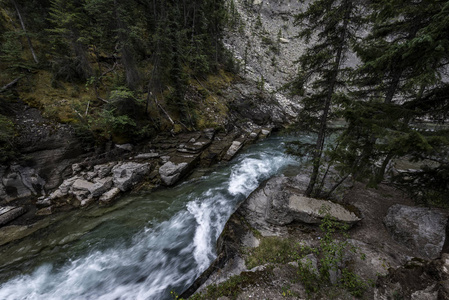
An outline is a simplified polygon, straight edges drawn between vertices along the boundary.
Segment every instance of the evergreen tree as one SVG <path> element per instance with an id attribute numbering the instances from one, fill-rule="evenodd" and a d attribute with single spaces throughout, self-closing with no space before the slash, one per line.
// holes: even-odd
<path id="1" fill-rule="evenodd" d="M 84 1 L 78 0 L 65 1 L 59 0 L 52 0 L 49 13 L 51 22 L 55 26 L 47 30 L 51 35 L 51 41 L 54 53 L 53 66 L 54 73 L 56 78 L 61 78 L 68 81 L 80 80 L 84 81 L 92 75 L 92 71 L 88 56 L 88 51 L 85 37 L 81 35 L 83 29 L 87 27 L 86 20 L 86 15 L 82 5 Z"/>
<path id="2" fill-rule="evenodd" d="M 411 152 L 410 146 L 423 153 L 436 145 L 433 138 L 426 137 L 426 133 L 415 129 L 410 122 L 427 114 L 420 108 L 423 100 L 440 84 L 442 73 L 448 62 L 449 44 L 447 33 L 449 28 L 448 15 L 448 1 L 398 1 L 378 0 L 373 2 L 371 17 L 374 23 L 372 31 L 357 48 L 357 52 L 363 63 L 357 73 L 356 82 L 358 89 L 355 95 L 362 102 L 350 102 L 346 109 L 346 118 L 348 122 L 348 128 L 341 138 L 340 160 L 346 164 L 348 172 L 352 172 L 356 178 L 369 178 L 372 183 L 376 184 L 383 180 L 386 169 L 392 159 L 405 155 L 407 149 Z"/>
<path id="3" fill-rule="evenodd" d="M 293 92 L 299 94 L 304 93 L 306 86 L 310 84 L 311 94 L 302 99 L 303 109 L 298 118 L 299 122 L 304 129 L 317 133 L 317 139 L 310 149 L 312 149 L 312 172 L 309 184 L 305 192 L 306 196 L 319 196 L 320 190 L 315 188 L 319 177 L 319 170 L 323 163 L 323 154 L 326 137 L 328 133 L 327 121 L 333 116 L 333 106 L 336 105 L 336 100 L 342 97 L 345 85 L 342 80 L 347 70 L 344 63 L 354 34 L 354 26 L 359 18 L 356 14 L 356 2 L 349 0 L 317 0 L 309 4 L 305 11 L 296 16 L 296 24 L 302 27 L 299 37 L 303 38 L 309 45 L 305 52 L 299 59 L 299 74 L 291 84 Z"/>

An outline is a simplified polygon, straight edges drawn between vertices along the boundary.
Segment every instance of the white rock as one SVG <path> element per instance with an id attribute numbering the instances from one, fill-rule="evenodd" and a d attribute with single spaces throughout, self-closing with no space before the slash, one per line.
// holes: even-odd
<path id="1" fill-rule="evenodd" d="M 115 187 L 113 188 L 102 195 L 99 199 L 100 203 L 105 204 L 109 203 L 110 202 L 121 192 L 118 188 Z"/>
<path id="2" fill-rule="evenodd" d="M 142 153 L 140 154 L 139 154 L 134 158 L 139 159 L 147 159 L 158 158 L 159 156 L 159 154 L 157 153 Z"/>
<path id="3" fill-rule="evenodd" d="M 163 182 L 168 186 L 170 186 L 174 184 L 183 174 L 182 174 L 186 169 L 188 167 L 188 163 L 184 162 L 185 163 L 173 164 L 175 163 L 169 161 L 163 165 L 159 168 L 159 173 Z"/>
<path id="4" fill-rule="evenodd" d="M 233 142 L 227 151 L 225 156 L 224 157 L 225 160 L 229 160 L 233 158 L 238 151 L 242 148 L 243 145 L 244 144 L 238 141 L 233 141 Z"/>
<path id="5" fill-rule="evenodd" d="M 130 189 L 134 185 L 138 183 L 150 170 L 150 165 L 147 163 L 142 163 L 128 162 L 123 164 L 117 165 L 112 169 L 113 177 L 113 181 L 114 185 L 122 191 L 126 191 Z"/>

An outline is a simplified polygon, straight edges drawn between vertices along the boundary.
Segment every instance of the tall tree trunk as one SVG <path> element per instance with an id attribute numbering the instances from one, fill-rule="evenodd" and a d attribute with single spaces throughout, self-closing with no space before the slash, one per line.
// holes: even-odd
<path id="1" fill-rule="evenodd" d="M 346 35 L 350 16 L 352 9 L 352 4 L 350 0 L 346 0 L 343 5 L 345 10 L 341 40 L 337 50 L 334 66 L 331 72 L 328 88 L 323 111 L 320 121 L 320 128 L 313 155 L 313 167 L 311 177 L 309 183 L 305 192 L 305 196 L 310 197 L 314 191 L 314 188 L 319 174 L 319 170 L 321 163 L 321 159 L 324 147 L 324 143 L 326 135 L 327 122 L 333 95 L 335 91 L 335 87 L 342 59 L 344 46 L 346 41 Z"/>
<path id="2" fill-rule="evenodd" d="M 11 1 L 15 8 L 18 15 L 19 20 L 21 24 L 22 29 L 24 32 L 27 39 L 28 45 L 30 49 L 31 53 L 36 64 L 40 62 L 39 61 L 35 53 L 34 48 L 32 44 L 32 42 L 27 32 L 26 27 L 21 14 L 18 6 L 15 0 L 11 0 Z"/>
<path id="3" fill-rule="evenodd" d="M 393 98 L 396 93 L 403 71 L 401 70 L 396 70 L 393 72 L 393 76 L 388 88 L 386 94 L 384 102 L 388 104 L 392 103 Z"/>
<path id="4" fill-rule="evenodd" d="M 119 12 L 118 7 L 117 0 L 114 0 L 114 8 L 118 32 L 118 42 L 120 43 L 121 61 L 125 69 L 126 81 L 127 84 L 130 89 L 133 90 L 136 88 L 140 79 L 139 73 L 136 67 L 132 51 L 128 45 L 127 46 L 128 40 L 128 36 L 126 36 L 124 32 L 128 30 L 122 20 Z"/>

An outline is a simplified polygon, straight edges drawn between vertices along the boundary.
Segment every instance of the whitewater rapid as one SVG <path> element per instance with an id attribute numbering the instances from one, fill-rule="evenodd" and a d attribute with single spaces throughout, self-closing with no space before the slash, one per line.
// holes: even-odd
<path id="1" fill-rule="evenodd" d="M 63 263 L 54 264 L 45 263 L 30 271 L 22 269 L 23 273 L 12 278 L 0 285 L 0 299 L 8 300 L 25 299 L 104 299 L 171 299 L 170 291 L 180 293 L 192 283 L 196 277 L 204 271 L 215 258 L 215 244 L 226 222 L 239 204 L 263 181 L 276 174 L 285 167 L 298 164 L 294 159 L 284 154 L 281 140 L 274 138 L 260 145 L 254 146 L 236 158 L 231 164 L 223 166 L 206 176 L 188 181 L 182 184 L 176 197 L 182 197 L 183 206 L 168 219 L 156 224 L 149 224 L 124 242 L 118 243 L 110 248 L 93 250 L 77 257 L 70 257 Z M 128 217 L 133 218 L 131 212 Z"/>

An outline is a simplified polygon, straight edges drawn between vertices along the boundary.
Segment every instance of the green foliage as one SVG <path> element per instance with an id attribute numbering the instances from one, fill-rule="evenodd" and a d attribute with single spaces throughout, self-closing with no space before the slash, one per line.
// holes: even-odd
<path id="1" fill-rule="evenodd" d="M 330 272 L 342 273 L 335 285 L 348 291 L 355 297 L 362 297 L 367 288 L 373 283 L 369 280 L 365 280 L 345 266 L 344 257 L 346 251 L 357 252 L 357 249 L 349 244 L 347 240 L 348 236 L 346 232 L 349 227 L 345 224 L 339 223 L 327 214 L 322 220 L 320 228 L 324 235 L 320 240 L 319 248 L 309 248 L 318 258 L 318 270 L 314 269 L 310 260 L 300 263 L 298 273 L 300 281 L 303 283 L 308 294 L 319 293 L 322 288 L 333 284 L 330 281 Z M 342 233 L 343 240 L 336 240 L 336 233 Z"/>
<path id="2" fill-rule="evenodd" d="M 297 260 L 297 259 L 301 252 L 301 247 L 295 242 L 291 239 L 285 239 L 277 237 L 265 237 L 260 240 L 259 246 L 250 250 L 246 259 L 246 266 L 250 269 L 254 268 L 254 267 L 268 263 L 285 263 Z"/>
<path id="3" fill-rule="evenodd" d="M 361 298 L 366 290 L 375 283 L 370 280 L 366 280 L 362 278 L 358 275 L 354 273 L 347 269 L 342 269 L 342 275 L 340 281 L 340 286 L 348 291 L 355 297 Z"/>
<path id="4" fill-rule="evenodd" d="M 395 185 L 402 189 L 419 203 L 428 206 L 435 206 L 447 208 L 449 204 L 447 200 L 447 195 L 449 195 L 449 165 L 446 163 L 436 167 L 423 166 L 421 169 L 414 172 L 406 172 L 396 175 L 393 179 Z"/>
<path id="5" fill-rule="evenodd" d="M 21 35 L 20 33 L 13 31 L 8 31 L 3 33 L 1 37 L 2 42 L 0 48 L 0 62 L 6 65 L 6 70 L 11 76 L 15 76 L 19 75 L 22 71 L 31 69 L 32 64 L 26 61 L 22 57 L 22 45 L 20 41 Z"/>
<path id="6" fill-rule="evenodd" d="M 0 134 L 0 164 L 8 163 L 9 162 L 17 157 L 16 149 L 13 142 L 16 134 L 15 128 L 13 122 L 8 118 L 0 113 L 0 129 L 1 127 Z M 1 98 L 0 101 L 4 101 Z"/>
<path id="7" fill-rule="evenodd" d="M 327 125 L 328 120 L 335 118 L 338 108 L 341 104 L 336 101 L 346 98 L 339 95 L 346 85 L 343 79 L 348 71 L 344 64 L 344 59 L 348 52 L 352 41 L 355 37 L 354 27 L 358 25 L 359 19 L 356 1 L 346 0 L 342 1 L 328 0 L 316 0 L 308 4 L 305 10 L 295 16 L 295 24 L 301 27 L 298 37 L 304 40 L 309 46 L 298 60 L 299 68 L 298 76 L 290 83 L 291 91 L 303 96 L 305 90 L 310 89 L 311 93 L 305 96 L 301 101 L 303 108 L 297 118 L 301 128 L 317 134 L 316 139 L 313 144 L 313 148 L 311 159 L 313 167 L 310 181 L 305 192 L 307 196 L 313 195 L 318 178 L 323 154 L 325 141 L 329 132 Z M 317 38 L 314 43 L 310 43 L 312 34 L 316 34 Z"/>
<path id="8" fill-rule="evenodd" d="M 171 1 L 160 0 L 150 1 L 94 0 L 83 0 L 63 1 L 59 0 L 33 1 L 14 0 L 19 4 L 28 29 L 28 33 L 42 62 L 39 67 L 48 69 L 53 75 L 51 84 L 52 88 L 59 88 L 70 82 L 79 86 L 86 85 L 100 101 L 119 87 L 125 86 L 130 90 L 150 95 L 148 99 L 159 99 L 162 106 L 168 103 L 172 105 L 172 110 L 165 108 L 171 114 L 189 125 L 195 123 L 194 105 L 186 96 L 190 81 L 201 79 L 223 68 L 230 71 L 237 71 L 231 54 L 222 46 L 223 29 L 226 25 L 241 26 L 236 5 L 225 1 L 205 0 Z M 0 27 L 5 29 L 0 39 L 0 64 L 16 76 L 28 72 L 31 60 L 23 33 L 13 28 L 21 28 L 20 22 L 11 1 L 5 1 L 0 18 Z M 141 137 L 142 128 L 158 127 L 156 120 L 152 125 L 140 121 L 146 118 L 153 118 L 155 113 L 144 109 L 147 116 L 142 115 L 142 106 L 129 100 L 112 101 L 100 108 L 102 102 L 93 101 L 87 111 L 92 124 L 97 123 L 97 117 L 116 125 L 112 128 L 139 127 L 137 135 Z M 93 125 L 87 128 L 101 129 Z"/>
<path id="9" fill-rule="evenodd" d="M 441 77 L 449 59 L 448 52 L 440 52 L 449 45 L 449 37 L 441 34 L 440 29 L 447 30 L 447 14 L 449 7 L 447 1 L 424 1 L 417 3 L 413 1 L 400 1 L 376 0 L 371 3 L 368 21 L 372 23 L 372 29 L 366 37 L 352 45 L 362 62 L 357 70 L 352 73 L 350 81 L 352 92 L 339 103 L 348 125 L 337 140 L 338 147 L 330 153 L 331 160 L 338 162 L 337 169 L 344 174 L 351 174 L 355 179 L 364 181 L 374 187 L 384 179 L 391 161 L 396 158 L 407 157 L 415 161 L 430 159 L 447 165 L 447 133 L 443 131 L 436 131 L 431 134 L 417 129 L 414 123 L 417 119 L 435 115 L 440 122 L 448 117 L 447 97 L 442 96 L 447 90 L 447 84 L 441 83 Z M 413 194 L 424 194 L 419 186 Z M 311 32 L 304 32 L 305 37 L 310 37 Z M 424 176 L 425 172 L 420 172 L 419 176 Z M 409 189 L 413 188 L 413 184 L 409 184 Z"/>

